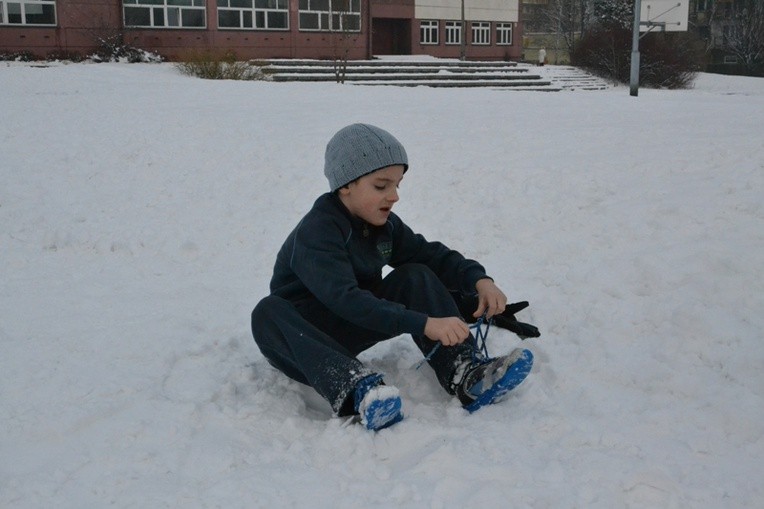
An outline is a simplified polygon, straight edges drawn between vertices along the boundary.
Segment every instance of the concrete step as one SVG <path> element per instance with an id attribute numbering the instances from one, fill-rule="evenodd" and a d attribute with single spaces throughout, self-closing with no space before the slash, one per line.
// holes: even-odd
<path id="1" fill-rule="evenodd" d="M 444 59 L 422 60 L 398 60 L 380 59 L 378 60 L 351 60 L 347 61 L 347 67 L 417 67 L 444 68 L 461 67 L 465 66 L 477 68 L 487 67 L 506 68 L 518 67 L 517 62 L 503 61 L 465 61 Z M 266 60 L 255 60 L 250 62 L 254 64 L 266 64 L 276 66 L 299 67 L 321 67 L 332 66 L 335 62 L 326 60 L 290 59 L 270 59 Z"/>
<path id="2" fill-rule="evenodd" d="M 493 79 L 493 80 L 468 81 L 450 80 L 431 81 L 423 80 L 412 81 L 406 80 L 384 81 L 362 81 L 353 84 L 360 86 L 384 86 L 382 85 L 408 87 L 423 86 L 439 88 L 464 88 L 485 87 L 496 88 L 529 89 L 551 91 L 560 91 L 560 89 L 552 86 L 551 82 L 547 82 L 539 80 L 530 80 L 526 81 Z"/>
<path id="3" fill-rule="evenodd" d="M 612 87 L 608 82 L 581 69 L 567 65 L 550 65 L 548 66 L 540 67 L 538 72 L 545 78 L 557 84 L 564 90 L 603 90 Z"/>
<path id="4" fill-rule="evenodd" d="M 346 69 L 346 74 L 415 74 L 419 73 L 424 74 L 431 74 L 440 72 L 455 73 L 486 73 L 490 72 L 513 73 L 528 73 L 527 69 L 514 67 L 477 67 L 465 66 L 441 68 L 430 66 L 391 66 L 387 67 L 375 66 L 348 66 Z M 270 73 L 293 76 L 298 75 L 321 74 L 331 71 L 334 72 L 334 67 L 320 66 L 293 66 L 269 65 L 264 68 Z"/>
<path id="5" fill-rule="evenodd" d="M 348 82 L 405 81 L 443 81 L 450 82 L 454 81 L 465 82 L 471 82 L 491 80 L 500 80 L 504 81 L 521 80 L 526 81 L 541 80 L 541 76 L 524 73 L 520 74 L 488 73 L 451 73 L 447 75 L 443 73 L 424 72 L 404 73 L 370 73 L 358 74 L 353 71 L 349 71 L 344 76 L 344 81 Z M 281 73 L 272 75 L 273 81 L 299 81 L 306 82 L 336 81 L 336 75 L 332 72 L 303 74 Z"/>

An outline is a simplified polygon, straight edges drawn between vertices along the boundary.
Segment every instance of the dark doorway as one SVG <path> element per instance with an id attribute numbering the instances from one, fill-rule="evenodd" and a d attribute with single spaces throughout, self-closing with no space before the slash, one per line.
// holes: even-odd
<path id="1" fill-rule="evenodd" d="M 376 55 L 407 55 L 411 54 L 411 21 L 407 19 L 375 18 L 372 21 L 372 52 Z"/>

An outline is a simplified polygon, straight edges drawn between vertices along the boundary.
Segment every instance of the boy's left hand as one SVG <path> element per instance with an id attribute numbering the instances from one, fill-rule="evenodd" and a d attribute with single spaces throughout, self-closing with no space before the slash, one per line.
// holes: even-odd
<path id="1" fill-rule="evenodd" d="M 488 319 L 504 311 L 507 303 L 507 297 L 495 284 L 491 279 L 485 278 L 479 280 L 476 284 L 476 288 L 478 295 L 478 307 L 473 315 L 476 319 L 485 314 Z"/>

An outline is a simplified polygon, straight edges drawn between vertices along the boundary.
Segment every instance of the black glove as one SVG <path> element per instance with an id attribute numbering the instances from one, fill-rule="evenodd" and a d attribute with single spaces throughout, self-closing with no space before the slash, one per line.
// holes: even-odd
<path id="1" fill-rule="evenodd" d="M 493 323 L 497 326 L 508 330 L 514 333 L 522 339 L 540 337 L 540 333 L 537 327 L 533 325 L 521 322 L 516 319 L 514 315 L 529 306 L 528 301 L 523 301 L 507 305 L 504 312 L 493 317 Z"/>

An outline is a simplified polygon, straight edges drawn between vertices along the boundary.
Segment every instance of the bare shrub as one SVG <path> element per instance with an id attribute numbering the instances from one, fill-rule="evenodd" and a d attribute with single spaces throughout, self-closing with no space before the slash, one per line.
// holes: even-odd
<path id="1" fill-rule="evenodd" d="M 162 62 L 163 58 L 159 55 L 124 43 L 124 33 L 117 31 L 104 34 L 94 35 L 94 39 L 98 42 L 98 48 L 95 53 L 89 56 L 90 60 L 97 62 L 118 62 L 141 63 L 151 63 Z"/>
<path id="2" fill-rule="evenodd" d="M 264 79 L 265 75 L 259 66 L 253 65 L 248 62 L 237 60 L 235 53 L 230 51 L 226 52 L 199 51 L 186 54 L 175 66 L 184 74 L 206 79 L 243 80 L 259 80 Z"/>
<path id="3" fill-rule="evenodd" d="M 682 33 L 652 33 L 646 35 L 640 42 L 640 86 L 675 89 L 680 88 L 688 88 L 692 83 L 703 62 L 703 51 L 702 44 L 694 34 Z M 624 28 L 613 27 L 593 31 L 581 39 L 574 54 L 574 63 L 597 75 L 617 83 L 629 84 L 630 78 L 630 69 L 632 42 L 632 31 Z"/>

